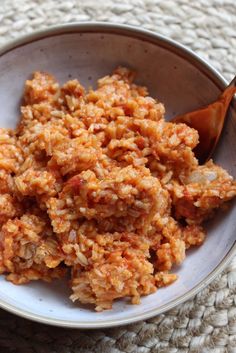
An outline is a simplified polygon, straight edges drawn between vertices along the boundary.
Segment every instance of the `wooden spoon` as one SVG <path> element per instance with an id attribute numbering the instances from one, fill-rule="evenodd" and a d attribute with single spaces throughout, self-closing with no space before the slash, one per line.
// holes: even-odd
<path id="1" fill-rule="evenodd" d="M 216 101 L 207 106 L 191 112 L 176 117 L 171 121 L 178 123 L 184 123 L 193 128 L 197 130 L 199 134 L 199 143 L 194 150 L 195 154 L 198 159 L 200 164 L 205 163 L 211 157 L 214 150 L 220 137 L 224 124 L 225 119 L 227 115 L 227 111 L 233 96 L 236 92 L 236 75 L 235 77 Z"/>

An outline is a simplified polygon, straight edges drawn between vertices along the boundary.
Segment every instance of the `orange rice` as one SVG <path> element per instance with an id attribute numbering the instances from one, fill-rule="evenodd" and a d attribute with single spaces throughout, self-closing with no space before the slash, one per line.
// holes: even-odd
<path id="1" fill-rule="evenodd" d="M 198 142 L 198 133 L 184 124 L 175 124 L 164 120 L 164 105 L 149 96 L 146 88 L 133 84 L 134 73 L 127 69 L 120 67 L 110 75 L 100 79 L 96 90 L 87 90 L 76 80 L 69 81 L 61 87 L 50 74 L 35 72 L 32 80 L 26 81 L 20 122 L 16 130 L 0 129 L 0 272 L 16 285 L 39 279 L 47 281 L 64 276 L 69 271 L 71 278 L 69 284 L 72 290 L 71 300 L 94 304 L 96 311 L 110 309 L 115 298 L 130 297 L 133 304 L 139 303 L 141 295 L 147 295 L 176 280 L 177 276 L 169 272 L 175 264 L 181 264 L 189 247 L 202 244 L 206 235 L 201 223 L 211 217 L 216 209 L 236 195 L 236 183 L 228 173 L 211 161 L 200 167 L 193 151 Z"/>

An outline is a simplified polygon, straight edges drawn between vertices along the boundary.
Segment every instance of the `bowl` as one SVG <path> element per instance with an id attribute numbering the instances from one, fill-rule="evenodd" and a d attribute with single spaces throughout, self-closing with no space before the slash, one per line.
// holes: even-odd
<path id="1" fill-rule="evenodd" d="M 22 37 L 3 47 L 0 52 L 0 127 L 15 127 L 19 118 L 19 107 L 25 81 L 35 69 L 53 73 L 60 82 L 66 82 L 70 77 L 77 78 L 86 86 L 94 84 L 98 78 L 109 73 L 118 65 L 129 66 L 137 71 L 137 81 L 147 86 L 152 96 L 157 97 L 165 104 L 167 118 L 196 108 L 213 101 L 226 86 L 226 82 L 220 74 L 195 54 L 178 43 L 152 32 L 128 26 L 99 23 L 83 23 L 58 26 Z M 0 276 L 0 307 L 23 317 L 48 324 L 66 327 L 85 328 L 101 328 L 121 325 L 152 317 L 172 308 L 190 298 L 209 283 L 224 267 L 232 259 L 236 249 L 235 239 L 236 229 L 236 207 L 231 207 L 228 211 L 215 217 L 207 226 L 208 234 L 204 245 L 189 252 L 182 266 L 175 269 L 180 279 L 168 287 L 159 289 L 156 293 L 142 298 L 141 305 L 131 305 L 126 299 L 115 302 L 112 310 L 97 313 L 85 306 L 74 304 L 69 300 L 70 291 L 65 282 L 57 281 L 50 284 L 39 282 L 33 282 L 17 287 Z M 235 150 L 236 128 L 236 109 L 231 106 L 221 141 L 214 156 L 214 160 L 236 177 Z"/>

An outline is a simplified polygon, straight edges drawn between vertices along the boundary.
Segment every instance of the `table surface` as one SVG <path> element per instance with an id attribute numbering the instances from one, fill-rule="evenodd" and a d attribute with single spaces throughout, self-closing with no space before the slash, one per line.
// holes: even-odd
<path id="1" fill-rule="evenodd" d="M 93 331 L 67 330 L 47 326 L 25 320 L 0 310 L 0 352 L 45 353 L 87 353 L 91 352 L 102 353 L 208 353 L 236 353 L 236 257 L 232 262 L 216 280 L 191 300 L 166 313 L 149 320 L 124 327 Z M 34 30 L 61 23 L 76 21 L 107 21 L 135 25 L 152 30 L 176 40 L 189 47 L 215 67 L 228 81 L 234 77 L 236 69 L 236 0 L 200 0 L 196 1 L 186 0 L 95 0 L 1 0 L 0 13 L 0 46 L 11 39 Z"/>

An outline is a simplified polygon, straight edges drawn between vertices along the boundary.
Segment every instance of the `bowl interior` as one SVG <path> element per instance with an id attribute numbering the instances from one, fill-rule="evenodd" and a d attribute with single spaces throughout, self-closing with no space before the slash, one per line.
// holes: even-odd
<path id="1" fill-rule="evenodd" d="M 152 96 L 156 97 L 165 104 L 168 118 L 179 113 L 190 110 L 208 103 L 217 97 L 222 86 L 222 82 L 202 64 L 189 56 L 182 49 L 166 44 L 159 38 L 156 43 L 122 33 L 91 32 L 75 33 L 70 33 L 50 35 L 41 39 L 31 41 L 9 51 L 0 57 L 0 127 L 14 127 L 19 119 L 19 107 L 25 80 L 36 70 L 41 70 L 53 73 L 61 83 L 71 78 L 77 78 L 86 86 L 94 85 L 99 77 L 108 74 L 119 65 L 126 65 L 137 71 L 137 81 L 147 86 Z M 201 283 L 201 287 L 209 275 L 223 260 L 235 242 L 236 220 L 236 207 L 231 207 L 226 213 L 217 215 L 208 225 L 208 234 L 205 244 L 201 247 L 188 252 L 187 257 L 182 266 L 175 269 L 179 276 L 179 280 L 169 287 L 158 290 L 155 294 L 142 298 L 142 304 L 137 306 L 131 305 L 125 300 L 115 302 L 112 310 L 97 314 L 89 307 L 73 304 L 68 298 L 70 291 L 67 287 L 66 282 L 55 282 L 51 284 L 37 282 L 22 286 L 16 286 L 6 281 L 2 275 L 0 279 L 0 305 L 11 310 L 32 318 L 53 324 L 80 327 L 92 327 L 109 326 L 130 321 L 162 311 L 178 301 L 183 299 L 186 294 Z M 235 110 L 231 109 L 224 132 L 222 141 L 214 157 L 216 161 L 236 176 L 235 154 L 236 120 Z"/>

